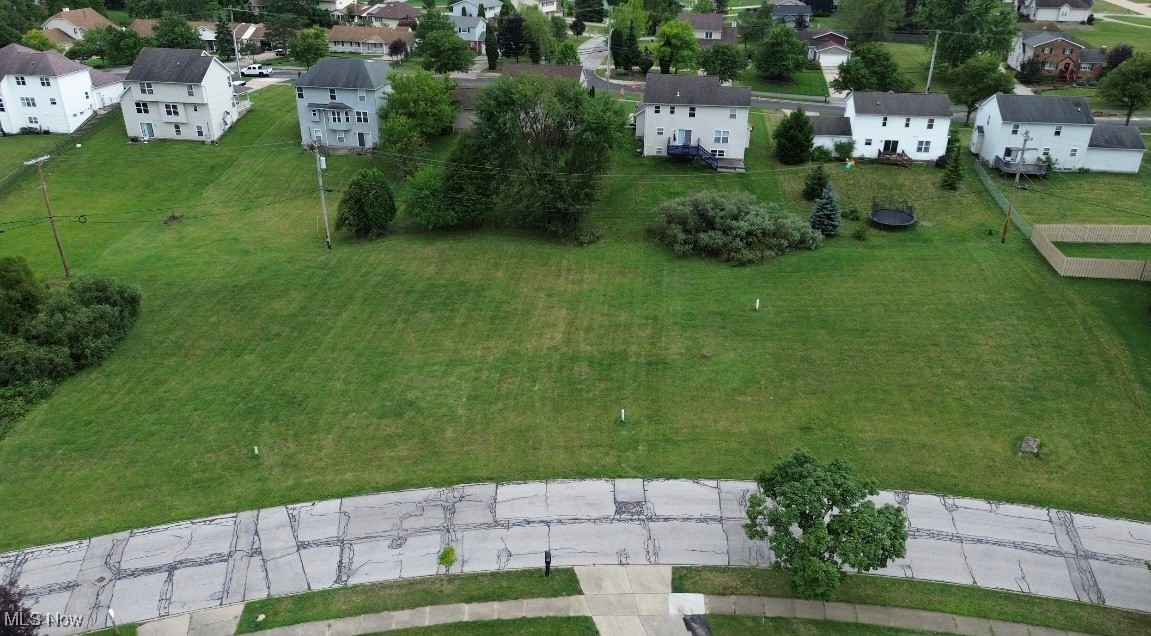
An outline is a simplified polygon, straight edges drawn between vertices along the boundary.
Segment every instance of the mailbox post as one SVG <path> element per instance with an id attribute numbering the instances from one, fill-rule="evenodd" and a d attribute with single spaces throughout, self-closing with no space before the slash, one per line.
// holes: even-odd
<path id="1" fill-rule="evenodd" d="M 550 550 L 546 550 L 544 554 L 545 572 L 545 577 L 550 577 L 550 573 L 552 560 L 552 554 Z"/>

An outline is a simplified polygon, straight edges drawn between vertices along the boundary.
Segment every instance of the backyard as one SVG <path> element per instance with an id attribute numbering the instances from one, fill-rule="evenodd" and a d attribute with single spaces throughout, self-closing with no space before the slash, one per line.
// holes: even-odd
<path id="1" fill-rule="evenodd" d="M 705 188 L 746 190 L 805 216 L 810 205 L 797 199 L 806 167 L 783 167 L 770 157 L 766 114 L 756 112 L 747 174 L 723 175 L 619 151 L 592 220 L 606 230 L 606 240 L 582 249 L 528 233 L 493 229 L 444 233 L 417 232 L 402 222 L 393 235 L 370 243 L 338 239 L 332 252 L 323 248 L 311 155 L 300 151 L 291 89 L 273 86 L 252 94 L 253 109 L 216 147 L 170 141 L 128 146 L 116 115 L 46 167 L 49 187 L 73 268 L 137 283 L 144 292 L 142 320 L 106 363 L 68 380 L 0 442 L 0 551 L 214 513 L 372 491 L 484 481 L 615 475 L 749 478 L 798 445 L 825 457 L 846 457 L 886 488 L 952 493 L 1151 520 L 1151 434 L 1145 426 L 1151 391 L 1150 333 L 1145 319 L 1151 288 L 1134 283 L 1061 279 L 1017 233 L 1004 245 L 988 234 L 1003 218 L 971 174 L 957 194 L 937 188 L 941 170 L 860 165 L 850 171 L 828 166 L 846 207 L 866 213 L 873 194 L 893 193 L 914 203 L 922 224 L 910 233 L 872 232 L 866 242 L 849 238 L 858 221 L 824 247 L 746 269 L 675 256 L 646 236 L 658 202 Z M 51 232 L 44 223 L 0 234 L 0 253 L 25 255 L 41 275 L 61 274 Z M 40 218 L 44 209 L 31 174 L 0 197 L 0 223 Z M 332 155 L 325 178 L 333 211 L 343 184 L 374 159 Z M 1015 448 L 1024 435 L 1040 436 L 1047 452 L 1041 460 L 1020 457 Z M 1145 173 L 1124 194 L 1134 200 L 1147 190 Z M 186 215 L 181 223 L 161 223 L 171 211 Z"/>
<path id="2" fill-rule="evenodd" d="M 762 76 L 753 70 L 749 69 L 743 72 L 735 83 L 739 85 L 751 87 L 753 91 L 757 91 L 796 95 L 804 95 L 820 97 L 825 97 L 829 94 L 826 81 L 821 71 L 806 70 L 793 73 L 790 82 L 778 82 L 765 80 Z"/>

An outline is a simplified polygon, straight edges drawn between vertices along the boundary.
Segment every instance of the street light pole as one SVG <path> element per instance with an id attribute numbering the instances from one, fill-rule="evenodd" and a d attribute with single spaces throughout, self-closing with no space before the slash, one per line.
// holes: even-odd
<path id="1" fill-rule="evenodd" d="M 233 41 L 233 50 L 236 67 L 236 73 L 240 74 L 241 71 L 240 66 L 240 52 L 235 31 L 234 12 L 234 8 L 229 8 L 229 29 L 230 29 Z"/>
<path id="2" fill-rule="evenodd" d="M 66 277 L 70 277 L 70 270 L 66 255 L 60 237 L 51 205 L 45 180 L 42 168 L 42 164 L 50 158 L 50 155 L 46 155 L 39 158 L 24 162 L 24 165 L 35 165 L 37 169 L 42 192 L 47 212 L 47 216 L 50 223 Z"/>

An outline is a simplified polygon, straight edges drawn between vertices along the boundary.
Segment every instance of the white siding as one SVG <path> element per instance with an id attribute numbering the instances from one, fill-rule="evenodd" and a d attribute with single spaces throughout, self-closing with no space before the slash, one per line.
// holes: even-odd
<path id="1" fill-rule="evenodd" d="M 837 67 L 850 59 L 851 53 L 842 49 L 836 48 L 831 48 L 817 53 L 820 65 L 824 67 Z"/>
<path id="2" fill-rule="evenodd" d="M 0 113 L 0 121 L 5 131 L 17 131 L 25 127 L 36 127 L 54 133 L 72 133 L 105 104 L 92 86 L 89 70 L 80 70 L 60 76 L 45 76 L 50 86 L 43 86 L 39 75 L 24 75 L 25 85 L 17 85 L 15 75 L 0 77 L 0 97 L 3 101 L 5 111 Z M 117 84 L 101 91 L 114 91 L 118 95 Z M 29 106 L 27 101 L 20 98 L 34 99 L 35 106 Z M 35 118 L 35 124 L 28 118 Z"/>
<path id="3" fill-rule="evenodd" d="M 235 122 L 242 114 L 240 105 L 233 95 L 230 79 L 230 72 L 218 60 L 213 60 L 202 82 L 192 85 L 194 95 L 188 96 L 188 84 L 152 82 L 152 94 L 141 93 L 140 82 L 125 82 L 126 90 L 120 100 L 127 134 L 131 137 L 141 136 L 141 123 L 152 123 L 154 138 L 208 142 L 218 140 Z M 165 104 L 177 104 L 179 114 L 173 117 L 166 114 Z M 137 113 L 136 102 L 148 103 L 148 113 Z M 203 136 L 197 135 L 197 127 L 203 128 Z M 181 134 L 176 134 L 176 125 L 180 126 Z"/>
<path id="4" fill-rule="evenodd" d="M 1139 150 L 1106 149 L 1092 148 L 1087 152 L 1086 166 L 1093 171 L 1103 172 L 1126 173 L 1138 173 L 1144 151 Z"/>
<path id="5" fill-rule="evenodd" d="M 1086 165 L 1088 145 L 1093 127 L 1089 125 L 1015 122 L 1002 121 L 996 98 L 991 98 L 982 104 L 975 114 L 973 124 L 984 128 L 984 138 L 977 154 L 987 163 L 993 163 L 996 156 L 1003 157 L 1006 148 L 1022 148 L 1024 132 L 1029 133 L 1032 139 L 1027 144 L 1028 149 L 1023 161 L 1033 161 L 1040 157 L 1044 148 L 1050 148 L 1050 155 L 1055 159 L 1059 170 L 1074 170 Z M 1019 127 L 1017 133 L 1013 134 L 1017 123 Z M 1017 155 L 1017 151 L 1013 150 L 1013 155 Z"/>
<path id="6" fill-rule="evenodd" d="M 867 158 L 876 158 L 879 151 L 883 150 L 885 141 L 892 141 L 896 143 L 897 151 L 902 151 L 917 161 L 927 161 L 936 159 L 945 152 L 950 122 L 950 118 L 945 115 L 937 116 L 932 118 L 919 116 L 910 117 L 910 125 L 906 125 L 904 115 L 888 115 L 885 127 L 882 115 L 854 115 L 852 123 L 853 136 L 856 141 L 855 156 Z M 917 151 L 921 141 L 930 144 L 925 152 Z M 865 143 L 870 139 L 871 145 Z"/>
<path id="7" fill-rule="evenodd" d="M 644 109 L 637 117 L 637 135 L 644 138 L 644 156 L 657 155 L 656 148 L 664 148 L 679 130 L 691 130 L 691 139 L 680 139 L 677 134 L 673 145 L 693 144 L 698 143 L 708 150 L 724 150 L 724 158 L 743 159 L 744 153 L 750 142 L 750 132 L 748 128 L 748 107 L 735 107 L 735 119 L 730 116 L 731 107 L 722 106 L 697 106 L 695 116 L 690 116 L 690 105 L 658 105 L 660 113 L 654 112 L 657 105 L 645 104 Z M 728 131 L 726 143 L 715 141 L 715 130 Z M 661 127 L 664 134 L 658 134 Z"/>

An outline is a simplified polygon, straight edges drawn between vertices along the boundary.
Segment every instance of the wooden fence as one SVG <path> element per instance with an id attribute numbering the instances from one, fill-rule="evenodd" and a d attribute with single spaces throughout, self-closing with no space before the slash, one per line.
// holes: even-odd
<path id="1" fill-rule="evenodd" d="M 1053 242 L 1082 243 L 1109 243 L 1114 244 L 1151 243 L 1151 226 L 1103 225 L 1084 225 L 1063 224 L 1059 225 L 1032 225 L 1031 242 L 1059 274 L 1066 277 L 1151 281 L 1151 261 L 1119 259 L 1068 257 L 1055 246 Z"/>

